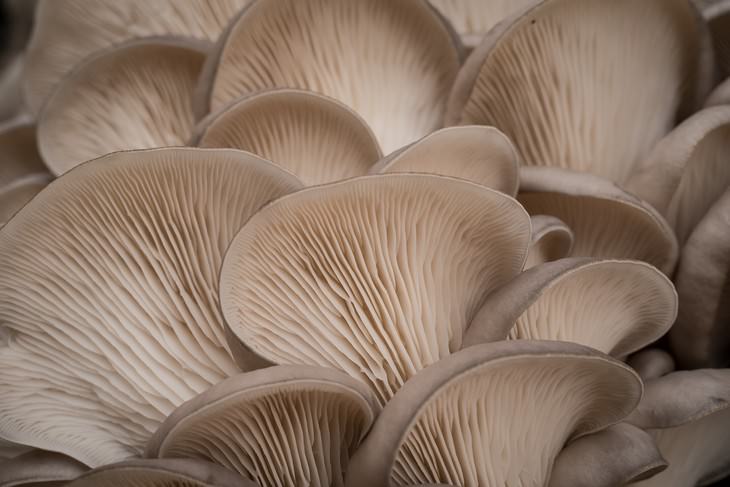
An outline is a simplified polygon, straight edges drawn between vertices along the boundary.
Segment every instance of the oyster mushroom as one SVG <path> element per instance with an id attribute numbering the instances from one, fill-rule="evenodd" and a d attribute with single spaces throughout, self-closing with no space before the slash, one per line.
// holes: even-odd
<path id="1" fill-rule="evenodd" d="M 259 0 L 250 5 L 229 27 L 218 43 L 217 52 L 210 57 L 205 75 L 201 80 L 197 112 L 199 117 L 218 110 L 240 96 L 271 88 L 300 88 L 318 92 L 341 101 L 359 113 L 373 129 L 385 153 L 389 153 L 424 136 L 442 125 L 447 95 L 459 69 L 460 54 L 456 39 L 438 14 L 423 0 Z"/>
<path id="2" fill-rule="evenodd" d="M 559 219 L 552 216 L 542 215 L 536 215 L 531 217 L 532 227 L 532 237 L 527 260 L 525 265 L 525 269 L 531 268 L 537 265 L 567 257 L 571 254 L 574 241 L 574 235 L 572 230 L 563 222 Z"/>
<path id="3" fill-rule="evenodd" d="M 194 87 L 205 57 L 199 45 L 190 40 L 157 38 L 133 41 L 98 52 L 80 64 L 60 82 L 40 113 L 38 124 L 38 145 L 41 155 L 52 172 L 59 175 L 81 163 L 115 151 L 184 145 L 193 130 L 192 97 Z"/>
<path id="4" fill-rule="evenodd" d="M 333 99 L 311 92 L 296 90 L 273 90 L 253 95 L 234 102 L 200 124 L 193 139 L 193 144 L 202 147 L 229 147 L 250 151 L 272 161 L 295 174 L 307 185 L 321 184 L 351 177 L 365 175 L 372 164 L 381 158 L 380 148 L 369 127 L 355 112 Z"/>
<path id="5" fill-rule="evenodd" d="M 237 231 L 265 202 L 301 187 L 294 177 L 266 161 L 241 151 L 180 148 L 115 153 L 75 168 L 46 188 L 0 230 L 0 325 L 12 338 L 0 351 L 0 439 L 60 452 L 93 467 L 136 456 L 160 423 L 181 403 L 240 370 L 225 345 L 225 333 L 219 311 L 217 285 L 222 255 Z"/>
<path id="6" fill-rule="evenodd" d="M 262 485 L 297 486 L 342 486 L 349 458 L 370 428 L 380 409 L 374 396 L 367 385 L 333 369 L 298 365 L 272 367 L 229 378 L 178 408 L 162 425 L 148 445 L 147 456 L 195 458 L 211 461 L 238 472 Z"/>
<path id="7" fill-rule="evenodd" d="M 277 200 L 255 215 L 237 236 L 226 255 L 221 274 L 221 304 L 226 322 L 236 336 L 256 354 L 276 364 L 313 364 L 341 369 L 373 387 L 381 401 L 386 401 L 407 380 L 419 370 L 461 348 L 463 332 L 485 297 L 521 271 L 529 242 L 530 224 L 528 216 L 515 200 L 499 192 L 462 180 L 423 174 L 392 174 L 358 178 L 308 189 Z"/>
<path id="8" fill-rule="evenodd" d="M 639 406 L 626 421 L 651 432 L 662 454 L 669 464 L 667 470 L 649 480 L 634 485 L 644 487 L 683 487 L 691 485 L 706 486 L 726 476 L 730 470 L 730 384 L 730 369 L 703 370 L 675 372 L 647 382 L 644 397 Z"/>
<path id="9" fill-rule="evenodd" d="M 0 463 L 0 487 L 52 487 L 65 484 L 88 471 L 88 467 L 64 455 L 40 450 L 26 453 L 14 458 Z"/>
<path id="10" fill-rule="evenodd" d="M 664 218 L 652 207 L 606 180 L 587 174 L 553 168 L 537 167 L 522 167 L 519 200 L 531 215 L 552 215 L 563 221 L 574 232 L 574 243 L 571 255 L 577 257 L 591 257 L 607 259 L 631 259 L 645 261 L 657 267 L 668 275 L 674 270 L 678 256 L 678 244 L 673 231 Z"/>
<path id="11" fill-rule="evenodd" d="M 57 83 L 81 61 L 94 52 L 134 39 L 153 36 L 178 36 L 210 41 L 215 41 L 231 17 L 232 17 L 251 0 L 199 0 L 182 4 L 177 0 L 63 0 L 40 0 L 36 12 L 34 29 L 27 53 L 24 86 L 24 94 L 26 102 L 33 113 L 37 114 Z"/>
<path id="12" fill-rule="evenodd" d="M 510 141 L 500 132 L 492 127 L 476 126 L 464 126 L 441 129 L 428 135 L 416 142 L 395 152 L 377 163 L 370 170 L 370 174 L 405 173 L 428 173 L 461 178 L 498 190 L 512 196 L 517 194 L 519 182 L 519 163 L 516 152 Z"/>
<path id="13" fill-rule="evenodd" d="M 515 323 L 509 332 L 510 339 L 560 340 L 583 344 L 617 357 L 622 357 L 636 351 L 658 339 L 668 331 L 677 316 L 677 296 L 671 281 L 658 270 L 647 264 L 634 261 L 599 261 L 573 258 L 548 263 L 526 271 L 488 297 L 466 332 L 464 347 L 492 340 L 503 333 L 501 329 L 505 323 Z"/>
<path id="14" fill-rule="evenodd" d="M 198 460 L 186 459 L 167 459 L 163 460 L 134 460 L 101 467 L 90 472 L 70 483 L 65 487 L 257 487 L 256 484 L 224 468 L 214 464 Z"/>
<path id="15" fill-rule="evenodd" d="M 635 370 L 644 381 L 661 377 L 675 371 L 675 364 L 673 356 L 664 350 L 657 348 L 647 348 L 634 354 L 627 359 L 627 364 Z"/>
<path id="16" fill-rule="evenodd" d="M 405 384 L 385 406 L 366 439 L 351 460 L 347 481 L 347 487 L 378 485 L 400 486 L 415 483 L 442 482 L 465 487 L 491 485 L 546 485 L 550 477 L 553 463 L 566 441 L 601 430 L 621 420 L 635 408 L 641 396 L 642 384 L 637 375 L 625 365 L 591 349 L 570 343 L 530 341 L 493 342 L 463 350 L 422 371 Z"/>
<path id="17" fill-rule="evenodd" d="M 448 125 L 475 124 L 493 125 L 503 131 L 515 144 L 525 165 L 550 166 L 590 173 L 624 185 L 637 165 L 660 138 L 670 131 L 679 115 L 687 115 L 703 102 L 711 87 L 713 67 L 711 57 L 702 51 L 710 42 L 699 15 L 688 0 L 622 0 L 607 2 L 600 0 L 546 0 L 515 16 L 493 31 L 472 54 L 461 71 L 451 93 L 446 120 Z M 646 79 L 637 78 L 637 73 L 650 73 Z"/>
<path id="18" fill-rule="evenodd" d="M 675 278 L 680 304 L 680 310 L 677 322 L 669 335 L 672 350 L 682 366 L 695 368 L 704 367 L 726 367 L 730 365 L 730 293 L 730 187 L 702 220 L 691 235 L 682 251 L 682 257 Z"/>

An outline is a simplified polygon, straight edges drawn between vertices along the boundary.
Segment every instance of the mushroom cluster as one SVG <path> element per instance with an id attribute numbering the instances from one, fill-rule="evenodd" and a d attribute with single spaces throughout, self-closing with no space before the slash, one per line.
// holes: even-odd
<path id="1" fill-rule="evenodd" d="M 13 27 L 13 41 L 0 46 L 0 487 L 406 487 L 533 487 L 708 486 L 730 475 L 730 78 L 730 13 L 729 0 L 41 0 L 34 2 L 0 1 L 0 24 Z"/>

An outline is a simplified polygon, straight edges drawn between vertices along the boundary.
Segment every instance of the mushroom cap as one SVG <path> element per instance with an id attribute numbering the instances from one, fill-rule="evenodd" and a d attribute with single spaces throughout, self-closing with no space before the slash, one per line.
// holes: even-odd
<path id="1" fill-rule="evenodd" d="M 366 439 L 351 460 L 347 482 L 348 487 L 376 485 L 405 485 L 413 483 L 442 482 L 465 487 L 491 485 L 547 485 L 553 462 L 567 440 L 600 430 L 621 420 L 637 405 L 642 393 L 641 381 L 632 370 L 623 364 L 589 348 L 563 342 L 511 341 L 484 344 L 458 352 L 424 370 L 407 382 L 385 406 Z"/>
<path id="2" fill-rule="evenodd" d="M 59 81 L 84 58 L 96 51 L 130 40 L 144 37 L 173 35 L 211 41 L 217 38 L 231 17 L 232 17 L 251 0 L 199 0 L 182 4 L 177 0 L 66 0 L 60 2 L 54 0 L 40 0 L 36 12 L 34 30 L 27 52 L 24 88 L 25 99 L 31 111 L 36 114 Z"/>
<path id="3" fill-rule="evenodd" d="M 95 53 L 81 63 L 59 83 L 40 113 L 38 124 L 38 147 L 46 163 L 54 174 L 62 174 L 81 163 L 115 151 L 184 145 L 193 130 L 192 95 L 206 55 L 198 42 L 184 39 L 157 38 L 136 40 Z"/>
<path id="4" fill-rule="evenodd" d="M 163 460 L 134 460 L 100 467 L 80 477 L 66 487 L 256 487 L 256 484 L 220 466 L 199 460 L 187 459 L 165 459 Z"/>
<path id="5" fill-rule="evenodd" d="M 0 190 L 19 179 L 34 174 L 44 174 L 48 172 L 37 150 L 34 126 L 29 124 L 21 124 L 19 125 L 11 125 L 0 130 Z"/>
<path id="6" fill-rule="evenodd" d="M 572 230 L 561 220 L 555 217 L 547 215 L 536 215 L 531 217 L 532 229 L 532 233 L 531 242 L 525 267 L 526 270 L 541 264 L 569 257 L 572 251 L 574 240 L 574 235 Z"/>
<path id="7" fill-rule="evenodd" d="M 149 436 L 175 407 L 240 369 L 227 351 L 218 301 L 218 273 L 225 249 L 248 218 L 269 200 L 301 187 L 294 177 L 266 161 L 241 151 L 180 148 L 117 153 L 80 165 L 48 186 L 0 230 L 0 324 L 12 337 L 0 351 L 0 438 L 66 454 L 93 467 L 138 455 Z"/>
<path id="8" fill-rule="evenodd" d="M 492 125 L 505 132 L 515 144 L 524 164 L 557 167 L 591 173 L 622 184 L 627 181 L 637 163 L 642 160 L 657 141 L 673 127 L 678 114 L 689 114 L 703 102 L 711 87 L 713 70 L 711 58 L 702 51 L 709 46 L 706 27 L 688 0 L 620 0 L 607 3 L 601 0 L 546 0 L 516 14 L 492 31 L 468 59 L 452 89 L 446 120 L 447 125 L 476 124 Z M 652 72 L 651 79 L 643 75 Z"/>
<path id="9" fill-rule="evenodd" d="M 376 164 L 370 170 L 370 174 L 403 173 L 428 173 L 465 179 L 497 190 L 512 196 L 517 194 L 519 183 L 519 162 L 516 151 L 507 137 L 495 128 L 482 126 L 462 126 L 445 128 L 432 133 L 418 141 L 393 153 Z"/>
<path id="10" fill-rule="evenodd" d="M 319 486 L 342 485 L 349 458 L 370 428 L 380 409 L 376 399 L 367 385 L 337 370 L 298 365 L 272 367 L 232 377 L 216 385 L 201 395 L 185 403 L 167 418 L 148 445 L 147 456 L 198 458 L 219 464 L 255 481 L 260 485 L 279 485 L 286 486 L 315 485 Z"/>
<path id="11" fill-rule="evenodd" d="M 256 353 L 276 364 L 304 363 L 339 368 L 371 385 L 383 402 L 420 369 L 461 348 L 462 333 L 485 297 L 521 271 L 529 242 L 530 224 L 527 214 L 515 200 L 499 192 L 462 180 L 426 174 L 394 174 L 363 177 L 308 189 L 275 201 L 253 217 L 237 236 L 226 255 L 221 274 L 221 303 L 225 319 L 237 337 Z"/>
<path id="12" fill-rule="evenodd" d="M 633 259 L 648 262 L 669 275 L 673 270 L 678 259 L 678 243 L 671 228 L 664 218 L 652 207 L 606 180 L 587 174 L 553 168 L 533 167 L 522 167 L 521 172 L 520 192 L 518 199 L 531 215 L 551 215 L 560 219 L 570 227 L 575 237 L 572 256 L 611 259 Z"/>
<path id="13" fill-rule="evenodd" d="M 678 318 L 669 335 L 673 352 L 682 366 L 695 368 L 704 367 L 730 367 L 730 267 L 730 189 L 729 187 L 695 229 L 682 250 L 682 255 L 675 279 L 680 305 Z"/>
<path id="14" fill-rule="evenodd" d="M 88 471 L 88 467 L 69 457 L 53 452 L 34 450 L 11 459 L 0 463 L 0 487 L 17 487 L 38 485 L 44 487 L 59 484 L 72 480 Z"/>
<path id="15" fill-rule="evenodd" d="M 714 89 L 710 94 L 705 102 L 704 108 L 708 108 L 712 106 L 722 105 L 726 105 L 730 104 L 730 76 L 717 86 Z"/>
<path id="16" fill-rule="evenodd" d="M 297 88 L 315 91 L 339 100 L 357 111 L 373 129 L 385 153 L 389 153 L 442 126 L 447 96 L 459 67 L 460 53 L 449 28 L 439 15 L 423 0 L 263 0 L 259 0 L 250 5 L 229 27 L 218 43 L 216 53 L 210 57 L 199 91 L 198 116 L 218 110 L 240 96 L 271 88 Z"/>
<path id="17" fill-rule="evenodd" d="M 16 179 L 15 181 L 0 188 L 0 228 L 8 221 L 29 201 L 51 181 L 52 177 L 48 174 L 38 173 Z"/>
<path id="18" fill-rule="evenodd" d="M 465 347 L 494 339 L 496 333 L 504 333 L 505 324 L 515 323 L 508 334 L 511 339 L 560 340 L 583 344 L 617 357 L 621 357 L 640 349 L 664 335 L 674 322 L 677 315 L 677 296 L 671 281 L 653 266 L 637 261 L 594 260 L 575 258 L 548 263 L 526 271 L 487 298 L 468 329 L 464 341 Z"/>
<path id="19" fill-rule="evenodd" d="M 627 359 L 627 364 L 635 370 L 644 381 L 658 378 L 668 374 L 675 370 L 675 361 L 671 354 L 659 348 L 647 348 L 634 354 Z"/>
<path id="20" fill-rule="evenodd" d="M 298 176 L 305 184 L 314 185 L 366 174 L 373 163 L 382 157 L 377 140 L 365 121 L 350 108 L 331 98 L 312 92 L 288 89 L 263 92 L 235 101 L 201 123 L 196 132 L 193 143 L 201 147 L 228 147 L 247 150 L 274 162 Z"/>

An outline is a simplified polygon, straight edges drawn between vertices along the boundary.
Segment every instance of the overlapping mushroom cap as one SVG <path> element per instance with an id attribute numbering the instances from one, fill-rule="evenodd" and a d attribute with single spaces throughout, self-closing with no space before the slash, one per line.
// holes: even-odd
<path id="1" fill-rule="evenodd" d="M 36 450 L 18 456 L 8 460 L 0 461 L 0 487 L 56 487 L 68 482 L 87 472 L 89 468 L 77 461 L 58 453 Z"/>
<path id="2" fill-rule="evenodd" d="M 224 330 L 219 311 L 217 285 L 222 255 L 238 230 L 265 202 L 301 187 L 295 177 L 250 154 L 232 150 L 160 149 L 114 154 L 83 165 L 66 174 L 30 202 L 0 232 L 0 325 L 11 334 L 8 345 L 0 348 L 0 438 L 68 454 L 93 467 L 139 454 L 149 435 L 176 406 L 239 370 L 225 345 Z"/>

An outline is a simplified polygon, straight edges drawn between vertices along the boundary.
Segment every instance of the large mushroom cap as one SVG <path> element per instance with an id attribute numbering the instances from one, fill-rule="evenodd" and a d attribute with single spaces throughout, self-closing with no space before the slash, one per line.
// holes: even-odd
<path id="1" fill-rule="evenodd" d="M 600 0 L 548 0 L 541 2 L 491 33 L 473 53 L 460 73 L 450 98 L 447 124 L 490 124 L 505 132 L 516 145 L 524 164 L 552 166 L 592 173 L 622 184 L 627 181 L 634 167 L 675 123 L 678 113 L 688 114 L 705 99 L 712 80 L 712 65 L 708 56 L 702 56 L 704 27 L 689 0 L 622 0 L 607 2 Z"/>
<path id="2" fill-rule="evenodd" d="M 574 233 L 572 256 L 611 259 L 629 259 L 647 261 L 669 275 L 673 271 L 678 257 L 678 243 L 670 226 L 654 208 L 622 190 L 617 186 L 603 179 L 587 174 L 553 168 L 533 167 L 523 167 L 521 171 L 520 192 L 518 198 L 531 215 L 552 215 L 565 222 Z"/>
<path id="3" fill-rule="evenodd" d="M 205 58 L 204 54 L 194 42 L 178 39 L 158 39 L 134 41 L 99 52 L 78 65 L 75 70 L 62 80 L 45 105 L 39 116 L 38 129 L 38 146 L 45 161 L 55 174 L 61 174 L 81 163 L 115 151 L 185 145 L 193 130 L 192 97 L 196 81 Z"/>
<path id="4" fill-rule="evenodd" d="M 0 438 L 64 453 L 93 467 L 137 455 L 150 434 L 176 406 L 239 370 L 226 348 L 217 290 L 218 275 L 223 253 L 238 230 L 265 202 L 301 187 L 294 177 L 271 164 L 242 151 L 182 148 L 116 153 L 77 167 L 47 187 L 0 230 L 0 323 L 11 335 L 8 345 L 0 348 Z"/>
<path id="5" fill-rule="evenodd" d="M 458 352 L 416 375 L 387 403 L 368 436 L 352 459 L 348 473 L 348 487 L 379 485 L 401 486 L 416 483 L 445 483 L 467 487 L 491 485 L 546 485 L 556 456 L 569 439 L 602 429 L 621 420 L 636 407 L 642 392 L 641 381 L 631 369 L 607 356 L 575 344 L 556 342 L 515 341 L 485 344 Z"/>
<path id="6" fill-rule="evenodd" d="M 201 458 L 224 466 L 256 481 L 259 485 L 302 486 L 314 485 L 323 487 L 344 485 L 344 478 L 349 458 L 365 436 L 380 409 L 368 386 L 334 369 L 298 365 L 272 367 L 229 378 L 181 406 L 162 425 L 148 445 L 148 456 Z"/>
<path id="7" fill-rule="evenodd" d="M 35 450 L 5 461 L 0 461 L 0 487 L 52 487 L 59 486 L 85 473 L 89 468 L 75 460 L 61 454 L 39 450 Z"/>
<path id="8" fill-rule="evenodd" d="M 199 116 L 216 111 L 242 95 L 273 88 L 297 88 L 315 91 L 339 100 L 357 111 L 373 129 L 385 153 L 389 153 L 422 137 L 442 125 L 446 99 L 459 67 L 459 53 L 448 27 L 424 0 L 259 0 L 249 6 L 220 39 L 217 54 L 211 58 L 208 75 L 202 80 Z"/>
<path id="9" fill-rule="evenodd" d="M 506 323 L 515 323 L 508 336 L 512 339 L 558 340 L 579 343 L 618 357 L 622 357 L 638 350 L 658 339 L 668 331 L 677 316 L 677 296 L 671 281 L 658 270 L 645 263 L 633 261 L 598 261 L 574 258 L 548 263 L 528 270 L 489 296 L 471 324 L 465 338 L 465 345 L 480 343 L 487 337 L 491 338 Z"/>
<path id="10" fill-rule="evenodd" d="M 305 184 L 314 185 L 367 174 L 368 170 L 381 156 L 377 140 L 365 122 L 351 109 L 335 100 L 313 92 L 285 89 L 264 92 L 237 100 L 203 122 L 197 131 L 194 143 L 201 147 L 228 147 L 247 150 L 274 162 L 298 176 Z"/>
<path id="11" fill-rule="evenodd" d="M 432 133 L 420 140 L 386 157 L 371 168 L 371 174 L 399 173 L 429 173 L 465 179 L 500 191 L 512 196 L 516 195 L 519 183 L 519 161 L 514 147 L 506 136 L 492 127 L 478 126 L 466 126 L 445 128 Z"/>
<path id="12" fill-rule="evenodd" d="M 528 216 L 516 201 L 502 193 L 462 180 L 423 174 L 393 174 L 364 177 L 304 190 L 274 202 L 256 215 L 241 231 L 227 253 L 221 275 L 221 304 L 226 321 L 243 343 L 268 360 L 281 364 L 305 363 L 339 368 L 371 385 L 385 401 L 414 373 L 460 348 L 463 332 L 486 295 L 511 279 L 522 269 L 529 240 L 530 224 Z"/>
<path id="13" fill-rule="evenodd" d="M 173 35 L 215 41 L 231 17 L 232 17 L 251 0 L 198 0 L 181 4 L 179 0 L 48 0 L 41 0 L 36 11 L 35 25 L 27 56 L 24 89 L 25 98 L 32 112 L 37 113 L 58 82 L 83 59 L 94 52 L 130 40 L 144 37 Z"/>

